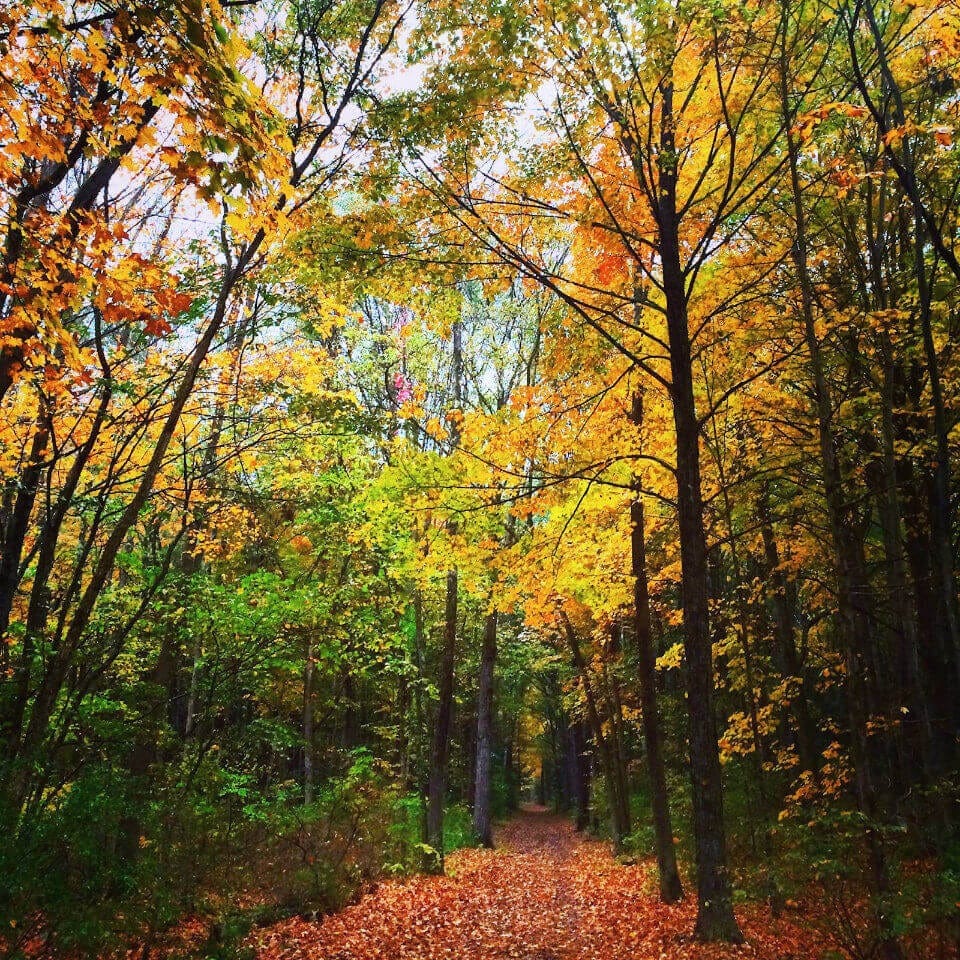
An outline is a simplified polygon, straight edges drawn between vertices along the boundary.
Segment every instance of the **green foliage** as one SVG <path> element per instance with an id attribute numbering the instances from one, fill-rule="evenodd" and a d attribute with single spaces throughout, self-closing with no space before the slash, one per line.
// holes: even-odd
<path id="1" fill-rule="evenodd" d="M 395 874 L 419 871 L 425 857 L 437 853 L 421 841 L 425 811 L 423 798 L 417 794 L 405 794 L 396 798 L 393 805 L 393 817 L 390 829 L 396 859 L 390 864 L 389 871 Z M 472 816 L 469 807 L 461 802 L 447 806 L 444 813 L 444 847 L 447 852 L 476 845 L 477 840 L 472 828 Z"/>
<path id="2" fill-rule="evenodd" d="M 476 837 L 473 831 L 471 809 L 464 803 L 458 803 L 446 807 L 444 818 L 444 845 L 447 852 L 465 847 L 476 846 Z"/>
<path id="3" fill-rule="evenodd" d="M 261 912 L 321 914 L 341 907 L 386 869 L 417 869 L 413 848 L 419 836 L 410 798 L 398 796 L 390 784 L 389 772 L 363 748 L 347 759 L 342 775 L 329 781 L 310 806 L 303 807 L 298 788 L 284 784 L 264 793 L 248 773 L 226 769 L 209 756 L 177 782 L 137 781 L 124 771 L 106 766 L 90 768 L 17 832 L 5 831 L 0 846 L 0 921 L 7 930 L 27 930 L 36 910 L 41 912 L 46 933 L 60 949 L 91 953 L 164 928 L 187 909 L 195 909 L 212 890 L 229 903 L 231 891 L 256 890 Z M 229 912 L 214 920 L 213 935 L 219 951 L 229 951 L 257 915 Z M 457 806 L 451 812 L 451 845 L 471 843 L 468 812 Z"/>
<path id="4" fill-rule="evenodd" d="M 235 838 L 221 807 L 212 807 L 201 793 L 191 796 L 129 776 L 126 771 L 104 764 L 90 767 L 17 828 L 5 830 L 0 843 L 0 921 L 6 929 L 27 929 L 39 910 L 47 933 L 58 948 L 94 954 L 98 949 L 171 923 L 194 901 L 200 880 L 206 878 Z"/>

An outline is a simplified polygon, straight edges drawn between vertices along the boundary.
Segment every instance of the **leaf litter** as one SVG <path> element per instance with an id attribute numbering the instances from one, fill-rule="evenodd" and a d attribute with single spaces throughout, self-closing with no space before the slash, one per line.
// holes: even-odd
<path id="1" fill-rule="evenodd" d="M 764 904 L 749 904 L 737 910 L 747 942 L 739 946 L 699 943 L 692 937 L 697 901 L 690 889 L 680 905 L 663 905 L 657 897 L 652 863 L 622 864 L 613 859 L 606 844 L 577 834 L 569 821 L 542 811 L 525 810 L 499 830 L 496 850 L 469 849 L 448 856 L 446 875 L 383 883 L 355 905 L 315 922 L 294 918 L 255 932 L 248 941 L 258 960 L 510 960 L 766 960 L 814 960 L 825 956 L 828 946 L 819 933 L 800 923 L 802 913 L 773 919 Z"/>

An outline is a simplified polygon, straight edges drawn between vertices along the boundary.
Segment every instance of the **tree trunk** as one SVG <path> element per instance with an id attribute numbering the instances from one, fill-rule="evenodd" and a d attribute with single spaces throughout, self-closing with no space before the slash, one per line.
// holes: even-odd
<path id="1" fill-rule="evenodd" d="M 17 493 L 3 529 L 3 541 L 0 553 L 0 638 L 6 633 L 20 579 L 20 564 L 29 521 L 39 487 L 43 458 L 49 438 L 49 429 L 39 421 L 32 442 L 29 463 L 16 482 Z M 4 698 L 0 702 L 0 742 L 7 742 L 9 757 L 13 758 L 20 735 L 29 696 L 31 674 L 39 633 L 31 629 L 33 618 L 29 617 L 18 665 L 12 672 L 13 683 L 4 692 Z M 43 570 L 43 563 L 50 551 L 44 549 L 45 539 L 41 537 L 40 561 L 35 579 L 45 573 L 41 589 L 32 591 L 30 613 L 35 612 L 34 596 L 48 597 L 46 587 L 49 571 Z"/>
<path id="2" fill-rule="evenodd" d="M 497 651 L 497 611 L 493 609 L 485 619 L 479 678 L 475 786 L 473 821 L 474 832 L 482 846 L 493 848 L 491 814 L 491 771 L 494 669 Z"/>
<path id="3" fill-rule="evenodd" d="M 804 674 L 804 666 L 800 661 L 796 645 L 792 611 L 787 581 L 780 567 L 780 559 L 770 514 L 767 491 L 763 488 L 758 504 L 758 512 L 767 570 L 766 581 L 772 585 L 772 602 L 774 609 L 774 627 L 783 677 L 792 680 L 798 685 L 791 701 L 796 723 L 796 745 L 801 768 L 811 773 L 816 783 L 820 781 L 816 733 L 816 728 L 811 717 L 809 707 L 809 685 Z"/>
<path id="4" fill-rule="evenodd" d="M 575 665 L 581 677 L 588 718 L 600 756 L 610 801 L 611 822 L 614 851 L 620 853 L 626 838 L 630 833 L 629 810 L 621 794 L 621 782 L 617 770 L 617 760 L 610 739 L 604 734 L 602 722 L 590 680 L 588 666 L 583 655 L 575 630 L 567 617 L 563 615 L 564 629 Z"/>
<path id="5" fill-rule="evenodd" d="M 733 910 L 723 815 L 723 790 L 713 703 L 714 693 L 712 650 L 709 621 L 709 578 L 700 475 L 699 426 L 695 404 L 685 278 L 680 259 L 679 217 L 677 203 L 677 161 L 674 131 L 672 76 L 668 74 L 659 86 L 662 100 L 659 175 L 658 231 L 671 366 L 671 391 L 677 450 L 676 464 L 689 734 L 689 745 L 698 887 L 698 914 L 695 931 L 701 940 L 743 942 Z"/>
<path id="6" fill-rule="evenodd" d="M 632 815 L 630 805 L 629 783 L 627 767 L 628 762 L 624 735 L 622 705 L 617 677 L 614 672 L 609 670 L 607 663 L 602 662 L 604 685 L 608 692 L 609 716 L 611 737 L 617 782 L 616 796 L 620 809 L 620 819 L 625 828 L 625 836 L 632 832 Z"/>
<path id="7" fill-rule="evenodd" d="M 28 463 L 16 481 L 17 493 L 12 510 L 3 532 L 3 548 L 0 554 L 0 636 L 4 635 L 9 625 L 10 616 L 19 583 L 19 568 L 28 527 L 44 466 L 44 459 L 50 433 L 43 414 L 45 402 L 41 397 L 41 410 L 32 440 Z"/>
<path id="8" fill-rule="evenodd" d="M 307 647 L 304 674 L 303 705 L 303 768 L 304 790 L 304 803 L 307 807 L 313 803 L 315 780 L 313 749 L 314 715 L 313 708 L 313 685 L 315 668 L 313 652 L 313 639 L 311 634 Z"/>
<path id="9" fill-rule="evenodd" d="M 588 828 L 590 820 L 590 761 L 586 753 L 587 747 L 586 738 L 582 722 L 577 721 L 570 726 L 570 742 L 573 766 L 573 785 L 576 814 L 575 824 L 578 831 L 583 831 Z"/>
<path id="10" fill-rule="evenodd" d="M 417 731 L 415 757 L 415 771 L 414 775 L 419 802 L 420 840 L 424 843 L 428 843 L 427 816 L 427 799 L 429 791 L 429 778 L 428 759 L 426 755 L 426 741 L 428 726 L 423 694 L 426 673 L 424 661 L 425 636 L 422 593 L 418 588 L 414 593 L 414 616 L 415 620 L 414 641 L 414 656 L 417 675 L 417 682 L 414 689 L 414 711 Z"/>
<path id="11" fill-rule="evenodd" d="M 683 898 L 683 891 L 676 858 L 663 754 L 662 735 L 657 695 L 646 567 L 643 501 L 639 490 L 631 506 L 632 531 L 631 536 L 631 548 L 634 585 L 634 626 L 643 729 L 650 785 L 656 856 L 658 868 L 660 896 L 663 903 L 673 903 Z"/>
<path id="12" fill-rule="evenodd" d="M 447 572 L 445 615 L 444 644 L 441 658 L 439 682 L 439 700 L 431 749 L 427 813 L 427 843 L 435 851 L 425 866 L 429 872 L 442 873 L 444 868 L 443 829 L 444 804 L 446 792 L 451 729 L 452 725 L 454 673 L 456 647 L 458 592 L 458 571 L 454 568 Z"/>
<path id="13" fill-rule="evenodd" d="M 890 889 L 890 881 L 882 839 L 875 827 L 878 800 L 873 783 L 871 747 L 868 741 L 865 672 L 872 640 L 870 625 L 870 592 L 844 504 L 841 471 L 833 432 L 831 401 L 815 324 L 813 282 L 809 271 L 805 214 L 799 171 L 798 148 L 791 127 L 793 119 L 789 104 L 786 50 L 781 50 L 781 104 L 787 129 L 786 140 L 796 230 L 792 253 L 799 280 L 803 326 L 813 384 L 826 505 L 837 564 L 838 603 L 846 649 L 847 693 L 856 803 L 867 822 L 865 839 L 874 887 L 881 900 Z M 882 955 L 888 960 L 901 960 L 902 950 L 881 905 L 876 910 Z"/>

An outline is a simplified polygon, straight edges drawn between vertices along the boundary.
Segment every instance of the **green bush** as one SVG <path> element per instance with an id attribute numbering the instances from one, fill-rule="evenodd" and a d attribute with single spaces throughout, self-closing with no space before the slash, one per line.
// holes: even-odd
<path id="1" fill-rule="evenodd" d="M 445 852 L 450 852 L 462 848 L 476 846 L 477 839 L 473 829 L 472 812 L 466 803 L 458 803 L 446 807 L 444 819 L 444 830 Z"/>
<path id="2" fill-rule="evenodd" d="M 393 843 L 389 871 L 394 874 L 415 872 L 421 869 L 427 849 L 421 841 L 424 812 L 423 801 L 419 794 L 405 794 L 396 798 L 393 805 L 393 817 L 390 831 Z M 444 844 L 446 853 L 462 848 L 476 846 L 477 839 L 473 829 L 471 809 L 464 803 L 456 803 L 446 807 L 444 817 Z"/>
<path id="3" fill-rule="evenodd" d="M 157 934 L 186 912 L 202 907 L 205 896 L 215 891 L 222 903 L 244 890 L 263 903 L 262 909 L 313 914 L 339 908 L 379 874 L 397 851 L 392 829 L 396 797 L 369 752 L 359 751 L 349 757 L 344 774 L 319 790 L 315 802 L 306 808 L 294 783 L 264 791 L 253 776 L 222 767 L 212 755 L 165 780 L 133 779 L 126 770 L 105 766 L 91 767 L 26 817 L 7 818 L 0 840 L 0 929 L 6 931 L 6 955 L 15 957 L 19 943 L 41 929 L 54 949 L 92 955 Z M 225 943 L 233 938 L 230 931 L 247 918 L 229 913 L 218 924 Z"/>
<path id="4" fill-rule="evenodd" d="M 185 838 L 195 836 L 196 814 L 187 807 L 165 808 L 159 796 L 118 769 L 100 766 L 90 768 L 46 804 L 33 808 L 29 816 L 6 828 L 0 841 L 0 922 L 5 930 L 21 930 L 23 935 L 38 922 L 57 947 L 89 954 L 173 921 L 184 908 L 184 870 L 194 873 L 201 868 L 197 845 Z M 169 824 L 176 824 L 179 838 L 168 833 Z"/>
<path id="5" fill-rule="evenodd" d="M 166 767 L 167 778 L 132 778 L 127 770 L 106 765 L 87 768 L 78 778 L 17 822 L 7 822 L 0 838 L 0 929 L 7 931 L 6 956 L 17 956 L 18 944 L 41 929 L 54 949 L 94 956 L 133 941 L 152 939 L 186 912 L 195 910 L 215 917 L 205 956 L 233 957 L 250 926 L 266 918 L 296 913 L 312 916 L 339 909 L 384 874 L 412 873 L 422 867 L 421 797 L 401 794 L 392 786 L 391 771 L 363 748 L 344 757 L 343 773 L 318 788 L 314 802 L 304 807 L 299 786 L 290 780 L 265 790 L 253 773 L 229 768 L 216 751 L 184 762 L 182 769 Z M 470 811 L 465 804 L 453 804 L 445 815 L 446 850 L 475 844 Z M 254 903 L 240 912 L 231 905 L 241 891 Z"/>

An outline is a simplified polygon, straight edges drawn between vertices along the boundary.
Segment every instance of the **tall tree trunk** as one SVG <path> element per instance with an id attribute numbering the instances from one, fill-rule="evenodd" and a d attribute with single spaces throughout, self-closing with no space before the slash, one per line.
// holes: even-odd
<path id="1" fill-rule="evenodd" d="M 890 880 L 882 838 L 876 829 L 877 797 L 873 781 L 873 764 L 867 729 L 865 674 L 871 644 L 869 585 L 859 560 L 860 552 L 848 519 L 843 497 L 842 478 L 832 423 L 832 406 L 815 323 L 813 282 L 809 270 L 805 211 L 799 172 L 799 162 L 788 89 L 786 51 L 782 47 L 780 72 L 782 107 L 786 128 L 786 140 L 795 222 L 795 238 L 792 251 L 799 282 L 803 326 L 813 384 L 826 505 L 837 564 L 838 603 L 846 649 L 847 695 L 856 802 L 866 820 L 865 839 L 873 884 L 881 901 L 890 890 Z M 884 960 L 902 960 L 902 950 L 883 907 L 879 905 L 875 910 Z"/>
<path id="2" fill-rule="evenodd" d="M 589 825 L 590 817 L 590 763 L 589 758 L 586 754 L 587 746 L 587 740 L 582 722 L 578 720 L 570 725 L 570 747 L 573 766 L 573 790 L 576 814 L 575 823 L 577 831 L 586 830 Z"/>
<path id="3" fill-rule="evenodd" d="M 623 722 L 622 705 L 617 677 L 609 668 L 605 660 L 602 663 L 602 674 L 605 688 L 608 692 L 606 699 L 609 706 L 609 722 L 612 750 L 615 763 L 614 768 L 616 779 L 615 797 L 619 808 L 619 818 L 624 827 L 624 836 L 628 836 L 632 831 L 632 814 L 630 805 L 629 784 L 627 772 L 627 760 Z"/>
<path id="4" fill-rule="evenodd" d="M 410 692 L 408 675 L 404 672 L 398 680 L 397 699 L 397 710 L 396 759 L 399 775 L 400 784 L 406 792 L 411 788 L 411 756 L 408 717 L 410 706 Z"/>
<path id="5" fill-rule="evenodd" d="M 307 646 L 304 673 L 302 734 L 304 743 L 303 750 L 303 765 L 304 803 L 307 807 L 313 803 L 314 797 L 315 778 L 313 748 L 314 719 L 313 698 L 313 687 L 315 668 L 313 652 L 313 637 L 311 633 Z"/>
<path id="6" fill-rule="evenodd" d="M 757 508 L 766 563 L 766 581 L 770 584 L 774 611 L 774 628 L 783 678 L 796 684 L 796 690 L 790 698 L 796 724 L 796 746 L 801 769 L 810 772 L 816 783 L 820 783 L 816 730 L 809 708 L 809 687 L 796 645 L 793 613 L 788 584 L 780 565 L 780 557 L 774 533 L 766 487 L 761 490 Z"/>
<path id="7" fill-rule="evenodd" d="M 611 822 L 614 851 L 620 853 L 626 838 L 630 832 L 629 809 L 621 795 L 621 782 L 617 772 L 617 761 L 613 746 L 603 730 L 603 726 L 589 674 L 589 668 L 583 655 L 577 634 L 565 613 L 563 619 L 564 630 L 575 666 L 580 675 L 587 709 L 587 715 L 600 756 L 610 801 Z"/>
<path id="8" fill-rule="evenodd" d="M 414 657 L 417 674 L 417 682 L 414 689 L 414 708 L 417 733 L 415 759 L 415 775 L 416 787 L 419 798 L 420 839 L 424 843 L 428 843 L 427 816 L 427 801 L 429 790 L 429 765 L 426 753 L 426 740 L 428 727 L 426 710 L 423 697 L 423 690 L 426 677 L 424 658 L 425 636 L 422 592 L 417 588 L 414 593 Z"/>
<path id="9" fill-rule="evenodd" d="M 491 815 L 491 779 L 494 669 L 497 651 L 497 631 L 498 619 L 497 610 L 492 610 L 485 619 L 479 676 L 474 810 L 473 815 L 473 827 L 477 838 L 482 845 L 489 848 L 493 847 Z"/>
<path id="10" fill-rule="evenodd" d="M 49 428 L 39 419 L 32 442 L 28 465 L 15 484 L 17 491 L 3 529 L 3 540 L 0 552 L 0 639 L 6 634 L 14 601 L 20 580 L 20 569 L 23 547 L 42 472 L 42 462 L 49 438 Z M 18 664 L 12 672 L 13 683 L 8 686 L 0 703 L 0 741 L 8 745 L 7 755 L 12 758 L 20 735 L 29 694 L 31 673 L 39 634 L 31 628 L 31 619 L 28 615 L 27 628 Z M 43 575 L 43 564 L 49 551 L 44 550 L 44 539 L 41 535 L 40 561 L 37 576 Z M 46 571 L 41 591 L 34 591 L 34 595 L 47 596 L 46 583 L 50 571 Z M 33 595 L 30 612 L 34 612 Z M 6 653 L 6 644 L 2 644 Z"/>
<path id="11" fill-rule="evenodd" d="M 46 412 L 46 401 L 42 396 L 39 401 L 40 408 L 31 444 L 27 465 L 11 485 L 16 487 L 16 497 L 3 531 L 2 551 L 0 551 L 0 637 L 6 633 L 19 582 L 19 569 L 30 520 L 44 467 L 44 462 L 50 434 Z"/>
<path id="12" fill-rule="evenodd" d="M 660 84 L 661 112 L 657 223 L 671 367 L 671 395 L 676 436 L 676 466 L 689 736 L 689 747 L 698 889 L 697 937 L 707 941 L 742 942 L 742 935 L 734 915 L 723 814 L 723 789 L 714 710 L 714 681 L 709 615 L 709 577 L 700 472 L 700 426 L 696 411 L 684 272 L 681 263 L 677 193 L 677 153 L 674 135 L 673 76 L 669 73 Z"/>
<path id="13" fill-rule="evenodd" d="M 634 628 L 644 739 L 650 784 L 655 845 L 661 901 L 671 904 L 683 898 L 683 889 L 677 865 L 663 753 L 662 735 L 655 675 L 655 660 L 652 637 L 645 550 L 644 513 L 642 495 L 638 489 L 631 507 L 631 550 L 634 585 Z"/>
<path id="14" fill-rule="evenodd" d="M 446 791 L 453 709 L 453 695 L 457 624 L 458 596 L 458 571 L 454 568 L 447 572 L 444 637 L 444 644 L 441 657 L 439 683 L 439 699 L 431 749 L 427 812 L 427 843 L 435 852 L 426 865 L 429 872 L 443 873 L 444 867 L 444 851 L 443 820 Z"/>

